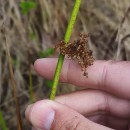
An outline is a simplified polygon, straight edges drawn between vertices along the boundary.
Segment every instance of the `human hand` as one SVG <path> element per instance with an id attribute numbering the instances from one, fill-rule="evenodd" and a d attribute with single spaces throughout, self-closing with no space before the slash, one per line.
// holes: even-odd
<path id="1" fill-rule="evenodd" d="M 65 60 L 61 74 L 60 81 L 70 83 L 75 85 L 84 87 L 85 90 L 80 91 L 70 94 L 68 94 L 57 97 L 55 101 L 45 100 L 39 101 L 29 106 L 26 111 L 26 116 L 28 120 L 32 123 L 34 130 L 69 130 L 67 129 L 74 130 L 109 130 L 113 129 L 122 130 L 130 130 L 130 62 L 124 62 L 102 61 L 95 61 L 93 65 L 88 68 L 88 78 L 84 77 L 81 70 L 80 66 L 72 60 Z M 48 79 L 52 79 L 53 77 L 57 61 L 57 59 L 45 58 L 47 59 L 41 59 L 36 61 L 34 66 L 37 72 L 43 77 Z"/>

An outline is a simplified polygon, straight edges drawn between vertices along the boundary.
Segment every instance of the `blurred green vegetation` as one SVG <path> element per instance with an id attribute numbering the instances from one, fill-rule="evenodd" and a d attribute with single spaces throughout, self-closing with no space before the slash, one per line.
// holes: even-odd
<path id="1" fill-rule="evenodd" d="M 2 113 L 2 111 L 0 111 L 0 125 L 2 129 L 3 130 L 8 130 L 6 123 L 4 119 L 4 117 Z"/>
<path id="2" fill-rule="evenodd" d="M 28 14 L 31 10 L 36 8 L 37 4 L 33 1 L 21 1 L 20 4 L 20 6 L 22 14 Z"/>
<path id="3" fill-rule="evenodd" d="M 52 88 L 53 82 L 52 80 L 45 80 L 45 85 L 50 88 Z"/>
<path id="4" fill-rule="evenodd" d="M 54 51 L 54 48 L 49 48 L 44 51 L 39 52 L 39 57 L 41 58 L 45 58 L 50 56 L 53 55 Z"/>

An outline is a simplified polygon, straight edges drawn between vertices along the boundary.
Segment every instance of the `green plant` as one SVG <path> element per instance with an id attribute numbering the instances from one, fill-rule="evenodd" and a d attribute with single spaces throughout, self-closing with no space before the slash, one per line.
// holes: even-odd
<path id="1" fill-rule="evenodd" d="M 54 53 L 54 48 L 49 48 L 44 51 L 39 52 L 39 56 L 40 58 L 44 58 L 50 56 Z"/>
<path id="2" fill-rule="evenodd" d="M 47 85 L 47 87 L 52 88 L 53 82 L 52 80 L 45 80 L 45 85 Z"/>
<path id="3" fill-rule="evenodd" d="M 31 1 L 25 1 L 27 2 L 23 1 L 21 3 L 20 1 L 20 6 L 22 14 L 28 14 L 31 10 L 36 8 L 37 4 L 35 2 Z"/>
<path id="4" fill-rule="evenodd" d="M 71 36 L 75 21 L 76 21 L 76 19 L 79 9 L 81 2 L 81 0 L 75 0 L 75 2 L 73 10 L 71 15 L 70 20 L 68 24 L 68 25 L 64 39 L 64 40 L 66 44 L 69 42 Z M 51 89 L 50 99 L 53 100 L 55 99 L 55 97 L 57 89 L 58 84 L 61 71 L 64 59 L 64 55 L 60 54 L 59 56 L 57 65 L 53 81 L 52 90 Z"/>
<path id="5" fill-rule="evenodd" d="M 0 126 L 2 130 L 8 130 L 6 123 L 3 116 L 2 111 L 0 111 Z"/>

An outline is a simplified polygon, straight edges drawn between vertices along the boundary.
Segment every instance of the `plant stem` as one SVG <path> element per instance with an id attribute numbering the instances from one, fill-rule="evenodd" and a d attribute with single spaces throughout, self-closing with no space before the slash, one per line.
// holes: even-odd
<path id="1" fill-rule="evenodd" d="M 8 41 L 9 41 L 6 36 L 6 32 L 3 33 L 5 33 L 5 37 L 6 51 L 8 60 L 9 68 L 10 78 L 11 78 L 12 92 L 13 96 L 16 108 L 16 112 L 18 123 L 18 130 L 23 130 L 22 121 L 21 115 L 20 112 L 20 108 L 18 98 L 17 99 L 18 95 L 17 97 L 16 83 L 14 76 L 12 62 L 9 49 Z M 4 30 L 5 32 L 5 29 Z"/>
<path id="2" fill-rule="evenodd" d="M 64 40 L 66 44 L 69 42 L 73 29 L 75 21 L 76 21 L 76 18 L 79 11 L 80 3 L 81 5 L 81 0 L 75 0 L 75 2 L 72 12 L 68 25 L 65 35 Z M 51 101 L 52 100 L 56 99 L 55 98 L 56 93 L 58 84 L 61 71 L 64 59 L 64 57 L 61 53 L 59 56 L 57 65 L 53 81 L 53 84 L 50 96 Z"/>
<path id="3" fill-rule="evenodd" d="M 30 63 L 29 74 L 29 91 L 30 99 L 30 103 L 34 103 L 34 98 L 33 87 L 32 74 L 31 68 L 31 64 Z"/>

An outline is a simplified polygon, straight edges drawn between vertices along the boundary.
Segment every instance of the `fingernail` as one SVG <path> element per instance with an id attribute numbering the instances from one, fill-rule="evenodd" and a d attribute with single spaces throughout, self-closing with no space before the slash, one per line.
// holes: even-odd
<path id="1" fill-rule="evenodd" d="M 47 120 L 44 127 L 45 127 L 45 130 L 50 130 L 52 123 L 54 119 L 55 113 L 56 112 L 52 111 L 48 114 Z"/>
<path id="2" fill-rule="evenodd" d="M 42 104 L 38 104 L 34 105 L 30 113 L 30 120 L 32 124 L 36 129 L 49 130 L 51 129 L 51 126 L 53 122 L 55 114 L 55 111 L 53 109 Z"/>

